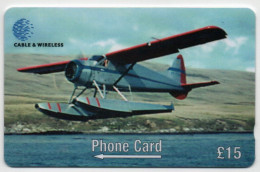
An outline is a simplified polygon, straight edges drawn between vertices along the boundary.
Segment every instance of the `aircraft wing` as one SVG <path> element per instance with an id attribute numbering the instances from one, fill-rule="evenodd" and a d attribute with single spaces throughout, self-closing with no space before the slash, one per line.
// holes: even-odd
<path id="1" fill-rule="evenodd" d="M 147 43 L 145 43 L 128 48 L 106 54 L 107 59 L 122 64 L 128 64 L 158 57 L 170 54 L 179 52 L 178 49 L 182 49 L 213 41 L 221 39 L 226 38 L 226 32 L 222 29 L 218 27 L 214 26 L 209 26 L 194 30 L 180 34 L 160 39 L 155 40 Z"/>
<path id="2" fill-rule="evenodd" d="M 64 71 L 66 66 L 70 61 L 69 59 L 68 61 L 64 61 L 52 63 L 39 65 L 26 67 L 16 69 L 18 70 L 16 71 L 22 72 L 33 73 L 42 74 L 46 74 L 51 73 Z M 79 60 L 86 60 L 89 58 L 82 58 Z"/>
<path id="3" fill-rule="evenodd" d="M 33 66 L 32 66 L 20 68 L 17 69 L 17 71 L 22 72 L 35 73 L 40 74 L 44 74 L 56 72 L 64 71 L 66 64 L 67 64 L 71 61 L 64 61 L 60 62 L 46 64 Z"/>

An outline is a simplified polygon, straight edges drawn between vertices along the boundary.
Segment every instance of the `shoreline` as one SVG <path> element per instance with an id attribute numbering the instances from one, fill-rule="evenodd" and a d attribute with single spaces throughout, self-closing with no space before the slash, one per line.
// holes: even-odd
<path id="1" fill-rule="evenodd" d="M 144 133 L 129 133 L 111 132 L 102 133 L 98 132 L 92 132 L 88 133 L 84 132 L 80 132 L 62 131 L 47 131 L 45 132 L 24 133 L 4 133 L 4 135 L 184 135 L 203 134 L 237 134 L 235 133 L 244 134 L 254 134 L 254 132 L 252 131 L 237 131 L 219 132 L 215 131 L 203 132 L 169 132 L 165 133 L 155 132 L 148 133 L 150 132 Z"/>

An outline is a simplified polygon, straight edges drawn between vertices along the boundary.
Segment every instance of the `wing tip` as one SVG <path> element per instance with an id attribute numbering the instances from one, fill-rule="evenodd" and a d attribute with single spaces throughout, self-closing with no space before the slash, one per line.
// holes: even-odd
<path id="1" fill-rule="evenodd" d="M 227 34 L 224 29 L 221 29 L 223 28 L 216 26 L 212 25 L 210 26 L 205 27 L 205 29 L 215 30 L 219 30 L 218 31 L 222 33 L 220 34 L 223 34 L 226 38 Z"/>
<path id="2" fill-rule="evenodd" d="M 35 67 L 33 66 L 29 66 L 31 67 L 24 67 L 15 69 L 19 72 L 31 72 L 29 71 L 35 69 Z"/>
<path id="3" fill-rule="evenodd" d="M 213 84 L 220 84 L 220 82 L 218 81 L 214 81 L 216 80 L 210 82 Z"/>
<path id="4" fill-rule="evenodd" d="M 16 70 L 19 72 L 25 72 L 25 69 L 23 68 L 17 68 Z"/>
<path id="5" fill-rule="evenodd" d="M 19 72 L 23 72 L 34 73 L 43 74 L 55 72 L 59 72 L 64 70 L 64 66 L 68 64 L 70 61 L 69 59 L 68 61 L 64 61 L 51 63 L 39 65 L 24 67 L 16 69 Z M 50 69 L 54 67 L 61 67 L 57 70 L 58 69 L 50 70 Z M 83 58 L 80 60 L 87 60 L 87 58 Z"/>

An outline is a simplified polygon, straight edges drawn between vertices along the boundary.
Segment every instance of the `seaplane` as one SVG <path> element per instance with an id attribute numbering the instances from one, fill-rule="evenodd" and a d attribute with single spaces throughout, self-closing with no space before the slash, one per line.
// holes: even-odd
<path id="1" fill-rule="evenodd" d="M 181 100 L 185 99 L 190 91 L 196 88 L 214 85 L 220 83 L 217 81 L 212 81 L 196 83 L 186 83 L 186 74 L 184 60 L 180 53 L 170 67 L 165 71 L 158 72 L 137 63 L 139 62 L 172 54 L 177 53 L 182 49 L 219 40 L 226 38 L 227 34 L 222 28 L 215 26 L 207 26 L 202 28 L 197 29 L 187 32 L 155 40 L 120 50 L 107 53 L 103 55 L 95 55 L 88 58 L 86 57 L 78 59 L 26 67 L 18 68 L 17 71 L 38 74 L 48 74 L 58 72 L 64 72 L 66 79 L 74 84 L 74 89 L 68 103 L 55 103 L 51 102 L 34 104 L 36 109 L 47 115 L 61 119 L 81 121 L 87 121 L 91 119 L 99 119 L 121 117 L 126 117 L 134 115 L 151 114 L 157 113 L 172 112 L 174 108 L 173 104 L 167 105 L 130 101 L 124 96 L 123 92 L 131 91 L 132 92 L 164 92 L 168 93 L 177 99 Z M 120 95 L 121 99 L 108 99 L 107 96 L 108 91 L 115 91 Z M 82 96 L 87 89 L 95 89 L 93 95 L 87 96 Z M 75 95 L 79 88 L 82 88 L 79 93 Z"/>

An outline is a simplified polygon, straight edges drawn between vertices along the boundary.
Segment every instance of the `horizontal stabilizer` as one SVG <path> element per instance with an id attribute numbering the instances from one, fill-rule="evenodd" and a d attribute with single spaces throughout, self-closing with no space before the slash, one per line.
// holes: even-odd
<path id="1" fill-rule="evenodd" d="M 177 99 L 182 100 L 186 98 L 189 92 L 190 91 L 194 88 L 202 87 L 218 84 L 220 83 L 217 81 L 211 81 L 209 82 L 194 83 L 188 84 L 181 84 L 181 85 L 184 89 L 184 91 L 175 91 L 169 92 L 171 95 Z"/>
<path id="2" fill-rule="evenodd" d="M 203 87 L 217 84 L 221 84 L 217 81 L 211 81 L 209 82 L 205 82 L 197 83 L 185 84 L 181 84 L 181 86 L 188 90 L 190 90 L 194 88 Z"/>

